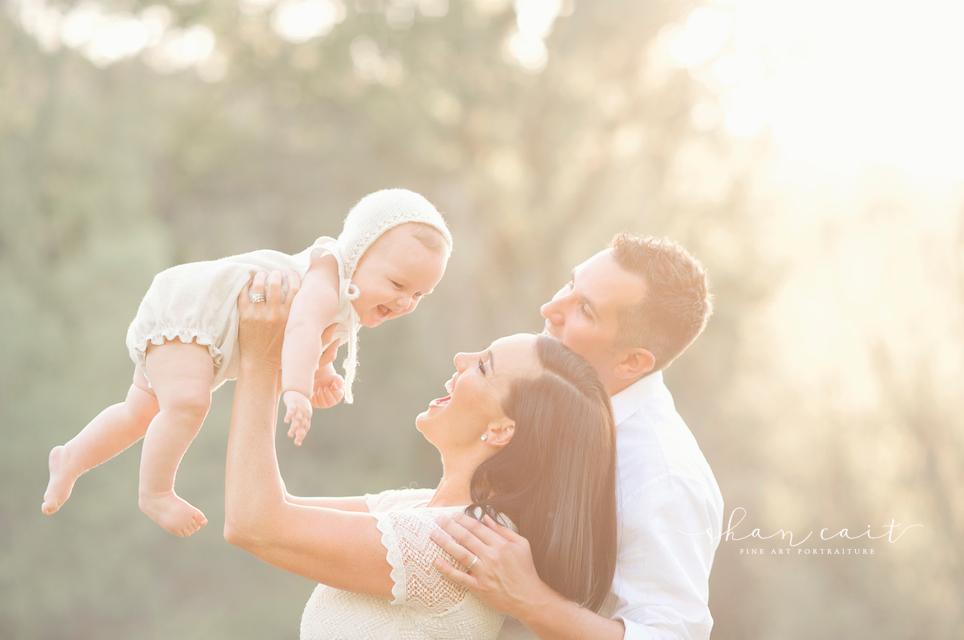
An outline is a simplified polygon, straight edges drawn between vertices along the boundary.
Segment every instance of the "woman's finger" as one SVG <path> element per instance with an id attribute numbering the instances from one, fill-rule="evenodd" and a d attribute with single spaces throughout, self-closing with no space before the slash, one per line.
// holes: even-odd
<path id="1" fill-rule="evenodd" d="M 286 309 L 290 308 L 293 298 L 300 288 L 301 284 L 301 279 L 299 273 L 293 270 L 287 270 L 284 275 L 287 282 L 287 292 L 283 301 L 283 305 Z"/>
<path id="2" fill-rule="evenodd" d="M 281 303 L 282 274 L 280 270 L 274 270 L 267 276 L 266 285 L 266 300 L 269 305 L 276 305 Z"/>
<path id="3" fill-rule="evenodd" d="M 251 295 L 252 280 L 249 280 L 245 285 L 239 295 L 238 300 L 239 309 L 242 315 L 244 314 L 248 307 L 252 305 L 250 297 Z"/>
<path id="4" fill-rule="evenodd" d="M 264 272 L 260 271 L 255 274 L 253 281 L 250 288 L 250 292 L 252 295 L 265 294 L 265 283 L 268 275 Z"/>

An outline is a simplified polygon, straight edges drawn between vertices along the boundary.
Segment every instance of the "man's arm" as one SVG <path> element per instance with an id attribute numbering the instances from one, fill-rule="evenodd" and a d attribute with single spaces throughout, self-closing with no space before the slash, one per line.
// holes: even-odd
<path id="1" fill-rule="evenodd" d="M 475 556 L 479 557 L 469 574 L 440 559 L 435 562 L 440 572 L 457 583 L 464 586 L 491 608 L 516 618 L 542 640 L 571 639 L 616 640 L 624 638 L 624 627 L 621 621 L 608 619 L 580 606 L 554 591 L 539 578 L 534 565 L 528 540 L 485 516 L 482 523 L 464 514 L 455 514 L 450 518 L 442 516 L 436 521 L 449 536 L 433 533 L 433 540 L 466 567 L 471 564 Z"/>

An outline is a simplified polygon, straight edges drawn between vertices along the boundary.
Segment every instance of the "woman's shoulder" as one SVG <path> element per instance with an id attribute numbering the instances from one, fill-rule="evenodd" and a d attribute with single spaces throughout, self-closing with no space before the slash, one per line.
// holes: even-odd
<path id="1" fill-rule="evenodd" d="M 435 489 L 424 489 L 406 488 L 408 489 L 387 490 L 377 494 L 366 494 L 365 498 L 370 513 L 410 509 L 423 506 L 430 501 L 434 493 Z"/>

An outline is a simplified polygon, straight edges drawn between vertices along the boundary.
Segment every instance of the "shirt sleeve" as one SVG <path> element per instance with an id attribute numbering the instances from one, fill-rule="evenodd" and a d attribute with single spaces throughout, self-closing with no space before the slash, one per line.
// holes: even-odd
<path id="1" fill-rule="evenodd" d="M 441 557 L 459 569 L 464 567 L 432 541 L 430 537 L 432 531 L 438 528 L 435 522 L 438 512 L 422 510 L 401 510 L 375 514 L 378 529 L 382 534 L 382 543 L 387 551 L 387 559 L 391 567 L 393 604 L 410 605 L 433 614 L 443 614 L 461 604 L 466 597 L 467 590 L 444 577 L 434 566 L 434 561 Z"/>
<path id="2" fill-rule="evenodd" d="M 620 535 L 626 537 L 621 547 L 613 591 L 618 594 L 618 604 L 612 616 L 625 622 L 625 640 L 707 640 L 713 623 L 708 604 L 708 579 L 720 532 L 720 508 L 713 495 L 708 495 L 704 483 L 668 475 L 646 484 L 626 505 Z"/>

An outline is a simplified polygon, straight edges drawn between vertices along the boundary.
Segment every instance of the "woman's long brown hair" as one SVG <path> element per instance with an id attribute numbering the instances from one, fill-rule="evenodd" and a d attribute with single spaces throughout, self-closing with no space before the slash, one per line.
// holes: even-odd
<path id="1" fill-rule="evenodd" d="M 466 513 L 506 514 L 517 526 L 520 534 L 528 540 L 538 574 L 545 583 L 564 596 L 596 612 L 609 594 L 615 570 L 617 533 L 615 483 L 615 427 L 607 391 L 592 366 L 553 337 L 539 335 L 535 346 L 543 371 L 537 378 L 514 380 L 502 406 L 507 416 L 515 421 L 515 432 L 508 444 L 478 467 L 471 480 L 472 503 Z"/>

